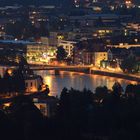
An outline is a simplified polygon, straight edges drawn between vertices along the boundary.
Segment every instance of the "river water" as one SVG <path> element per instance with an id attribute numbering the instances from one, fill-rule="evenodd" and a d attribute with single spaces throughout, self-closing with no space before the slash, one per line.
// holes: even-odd
<path id="1" fill-rule="evenodd" d="M 63 88 L 66 87 L 67 87 L 69 90 L 72 86 L 74 89 L 83 90 L 83 88 L 85 88 L 89 89 L 94 92 L 95 88 L 99 86 L 106 86 L 110 89 L 112 89 L 112 87 L 115 81 L 118 81 L 122 86 L 124 88 L 127 86 L 125 85 L 132 83 L 132 84 L 136 84 L 136 82 L 123 79 L 110 77 L 106 76 L 94 75 L 80 73 L 74 72 L 66 72 L 62 71 L 61 70 L 60 75 L 56 75 L 55 76 L 54 71 L 48 71 L 42 70 L 40 71 L 36 71 L 35 73 L 42 76 L 45 84 L 49 85 L 50 91 L 50 95 L 55 96 L 60 96 L 60 94 Z"/>

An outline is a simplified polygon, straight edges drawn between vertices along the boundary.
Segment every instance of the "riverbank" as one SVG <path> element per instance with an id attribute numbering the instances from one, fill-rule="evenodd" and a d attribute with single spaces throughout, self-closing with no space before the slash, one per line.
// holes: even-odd
<path id="1" fill-rule="evenodd" d="M 124 79 L 132 81 L 135 81 L 139 83 L 140 81 L 140 76 L 137 77 L 136 75 L 130 75 L 122 73 L 111 72 L 111 71 L 100 70 L 94 69 L 96 70 L 92 69 L 90 70 L 86 69 L 88 70 L 78 69 L 76 70 L 67 70 L 65 71 L 78 72 L 88 74 L 98 75 L 107 76 L 111 77 Z"/>
<path id="2" fill-rule="evenodd" d="M 113 77 L 118 78 L 120 78 L 133 81 L 140 82 L 140 77 L 138 77 L 126 74 L 117 73 L 104 71 L 102 70 L 103 71 L 97 70 L 91 70 L 91 74 L 100 75 Z"/>
<path id="3" fill-rule="evenodd" d="M 61 66 L 62 67 L 56 66 L 49 66 L 43 67 L 45 66 L 41 67 L 43 66 L 38 67 L 39 66 L 35 67 L 30 68 L 35 71 L 46 70 L 54 70 L 56 75 L 59 75 L 59 71 L 63 71 L 76 72 L 88 74 L 91 74 L 100 75 L 112 77 L 124 79 L 133 81 L 140 82 L 140 76 L 135 75 L 131 74 L 125 74 L 121 72 L 115 72 L 103 69 L 98 69 L 95 67 L 96 68 L 89 66 L 88 67 L 86 66 Z"/>

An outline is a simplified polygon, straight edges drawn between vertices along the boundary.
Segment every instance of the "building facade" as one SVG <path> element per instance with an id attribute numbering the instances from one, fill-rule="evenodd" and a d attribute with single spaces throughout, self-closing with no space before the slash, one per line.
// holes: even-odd
<path id="1" fill-rule="evenodd" d="M 25 79 L 26 93 L 30 93 L 37 92 L 42 89 L 41 88 L 41 87 L 43 84 L 40 76 L 36 75 L 27 75 L 24 77 Z"/>
<path id="2" fill-rule="evenodd" d="M 108 53 L 106 52 L 95 52 L 94 55 L 94 65 L 98 67 L 100 67 L 101 63 L 101 61 L 106 60 L 108 60 Z"/>

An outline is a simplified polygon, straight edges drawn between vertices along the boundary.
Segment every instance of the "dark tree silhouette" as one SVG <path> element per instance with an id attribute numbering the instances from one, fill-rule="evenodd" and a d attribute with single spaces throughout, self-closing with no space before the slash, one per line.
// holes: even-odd
<path id="1" fill-rule="evenodd" d="M 131 97 L 129 96 L 134 97 L 135 95 L 135 93 L 136 85 L 130 84 L 126 86 L 125 93 L 127 96 L 127 97 Z"/>
<path id="2" fill-rule="evenodd" d="M 16 135 L 16 131 L 14 123 L 12 123 L 12 122 L 6 114 L 0 110 L 0 128 L 1 136 L 0 134 L 1 139 L 7 140 L 12 139 L 18 140 Z"/>
<path id="3" fill-rule="evenodd" d="M 44 127 L 44 121 L 43 116 L 36 106 L 35 106 L 30 98 L 26 96 L 20 95 L 22 96 L 15 97 L 9 108 L 9 115 L 12 121 L 14 121 L 16 125 L 17 131 L 18 132 L 17 135 L 19 139 L 24 140 L 29 140 L 38 139 L 42 138 L 43 134 L 42 134 Z"/>
<path id="4" fill-rule="evenodd" d="M 57 52 L 57 56 L 56 56 L 58 61 L 64 61 L 65 60 L 67 56 L 67 52 L 65 50 L 62 46 L 58 47 L 56 54 Z"/>
<path id="5" fill-rule="evenodd" d="M 122 61 L 122 62 L 120 66 L 120 67 L 124 72 L 133 73 L 137 73 L 139 71 L 138 62 L 134 56 L 130 56 L 126 58 Z"/>
<path id="6" fill-rule="evenodd" d="M 117 96 L 120 96 L 122 94 L 123 90 L 123 89 L 120 83 L 119 82 L 115 82 L 112 88 L 113 89 L 113 93 Z"/>
<path id="7" fill-rule="evenodd" d="M 104 87 L 97 87 L 95 91 L 95 94 L 97 98 L 99 101 L 100 102 L 102 102 L 104 99 L 108 94 L 108 89 L 105 85 Z"/>
<path id="8" fill-rule="evenodd" d="M 140 138 L 139 132 L 140 128 L 139 124 L 140 122 L 140 86 L 139 84 L 133 85 L 131 84 L 126 87 L 125 96 L 120 95 L 122 92 L 120 84 L 116 82 L 113 87 L 113 91 L 108 91 L 107 87 L 97 87 L 95 95 L 90 91 L 84 88 L 83 91 L 76 90 L 72 88 L 69 90 L 66 88 L 63 89 L 60 97 L 57 111 L 56 115 L 50 118 L 44 119 L 41 113 L 36 107 L 29 96 L 19 96 L 13 99 L 10 108 L 6 109 L 7 113 L 5 114 L 0 111 L 0 129 L 2 133 L 1 136 L 4 136 L 6 140 L 9 136 L 4 134 L 11 134 L 10 137 L 11 139 L 13 138 L 17 140 L 25 140 L 48 139 L 52 140 L 61 139 L 61 140 L 65 139 L 69 140 L 74 139 L 78 139 L 87 140 L 94 139 L 121 140 L 127 139 L 132 140 Z M 104 100 L 97 103 L 97 99 Z"/>
<path id="9" fill-rule="evenodd" d="M 18 69 L 14 71 L 13 80 L 13 81 L 15 85 L 15 91 L 19 93 L 22 93 L 22 95 L 25 91 L 25 83 L 24 76 L 22 72 L 22 71 L 19 70 L 21 69 Z"/>

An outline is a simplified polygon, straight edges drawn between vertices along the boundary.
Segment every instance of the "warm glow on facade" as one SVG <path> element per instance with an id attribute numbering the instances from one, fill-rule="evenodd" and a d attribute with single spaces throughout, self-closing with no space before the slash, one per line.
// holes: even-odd
<path id="1" fill-rule="evenodd" d="M 95 66 L 100 67 L 101 61 L 104 60 L 108 60 L 108 53 L 106 52 L 95 52 L 94 55 L 94 61 L 95 65 L 94 63 Z"/>

